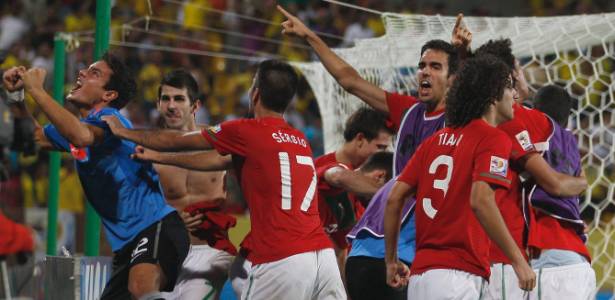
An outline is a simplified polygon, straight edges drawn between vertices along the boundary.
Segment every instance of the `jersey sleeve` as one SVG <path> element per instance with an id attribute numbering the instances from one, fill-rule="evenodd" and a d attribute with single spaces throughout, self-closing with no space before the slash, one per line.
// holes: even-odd
<path id="1" fill-rule="evenodd" d="M 100 146 L 108 145 L 107 146 L 115 145 L 120 139 L 115 136 L 111 131 L 107 123 L 101 119 L 104 116 L 114 116 L 118 118 L 124 127 L 128 128 L 132 128 L 132 124 L 123 116 L 116 109 L 108 108 L 104 108 L 96 113 L 91 114 L 87 117 L 80 121 L 84 123 L 91 126 L 98 127 L 103 129 L 104 135 L 101 143 L 97 144 Z"/>
<path id="2" fill-rule="evenodd" d="M 245 120 L 232 120 L 207 128 L 201 130 L 201 133 L 206 140 L 222 155 L 233 154 L 242 156 L 246 156 L 247 151 L 246 138 L 251 135 L 249 131 L 251 127 Z"/>
<path id="3" fill-rule="evenodd" d="M 428 146 L 431 142 L 431 137 L 422 143 L 406 165 L 398 177 L 396 181 L 401 181 L 409 185 L 414 187 L 418 186 L 418 182 L 420 177 L 420 170 L 422 170 L 421 163 L 424 159 L 425 154 L 427 150 Z"/>
<path id="4" fill-rule="evenodd" d="M 67 152 L 70 151 L 70 145 L 68 141 L 62 136 L 54 125 L 50 124 L 44 126 L 43 130 L 45 136 L 54 147 L 55 148 L 59 150 Z"/>
<path id="5" fill-rule="evenodd" d="M 515 161 L 531 153 L 536 152 L 535 146 L 531 136 L 527 127 L 522 123 L 520 119 L 514 119 L 499 126 L 497 128 L 505 132 L 512 142 L 511 159 Z"/>
<path id="6" fill-rule="evenodd" d="M 391 124 L 394 130 L 398 131 L 405 111 L 417 103 L 419 102 L 415 97 L 393 93 L 386 92 L 386 98 L 387 106 L 389 111 L 389 115 L 388 120 Z"/>
<path id="7" fill-rule="evenodd" d="M 509 171 L 509 160 L 511 149 L 511 141 L 505 134 L 498 130 L 497 132 L 491 134 L 487 134 L 477 146 L 475 154 L 473 158 L 474 164 L 473 176 L 472 181 L 482 181 L 509 189 L 512 175 Z"/>

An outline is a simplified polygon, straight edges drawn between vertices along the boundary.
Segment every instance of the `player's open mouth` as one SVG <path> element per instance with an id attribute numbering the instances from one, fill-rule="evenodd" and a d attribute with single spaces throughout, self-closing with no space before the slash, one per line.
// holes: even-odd
<path id="1" fill-rule="evenodd" d="M 82 87 L 82 84 L 80 80 L 78 79 L 75 84 L 71 91 L 69 92 L 72 93 L 78 90 Z"/>
<path id="2" fill-rule="evenodd" d="M 430 82 L 426 80 L 422 80 L 419 84 L 419 95 L 421 95 L 425 96 L 429 95 L 432 86 Z"/>

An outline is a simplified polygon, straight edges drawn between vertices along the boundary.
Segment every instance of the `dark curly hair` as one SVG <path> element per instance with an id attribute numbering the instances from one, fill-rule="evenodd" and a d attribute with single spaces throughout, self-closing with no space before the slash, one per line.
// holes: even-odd
<path id="1" fill-rule="evenodd" d="M 434 39 L 426 42 L 421 49 L 421 57 L 425 51 L 430 50 L 436 50 L 441 51 L 447 54 L 448 60 L 448 72 L 447 77 L 452 75 L 456 73 L 459 66 L 459 55 L 457 49 L 451 44 L 443 40 L 438 39 Z"/>
<path id="2" fill-rule="evenodd" d="M 487 54 L 493 55 L 498 58 L 505 63 L 513 71 L 515 67 L 515 58 L 512 52 L 512 43 L 510 39 L 507 38 L 505 39 L 489 40 L 488 42 L 482 45 L 475 51 L 474 56 L 479 56 Z"/>
<path id="3" fill-rule="evenodd" d="M 504 62 L 492 55 L 486 54 L 468 59 L 458 73 L 456 79 L 448 92 L 446 100 L 446 120 L 447 126 L 455 128 L 464 126 L 473 120 L 482 117 L 487 110 L 489 105 L 502 98 L 504 90 L 507 85 L 512 86 L 512 83 L 509 78 L 511 74 L 511 70 Z"/>
<path id="4" fill-rule="evenodd" d="M 380 112 L 366 107 L 362 107 L 349 116 L 345 124 L 345 128 L 343 134 L 345 141 L 348 142 L 354 139 L 358 133 L 362 133 L 367 140 L 370 141 L 377 137 L 380 132 L 383 131 L 393 134 L 392 130 L 388 128 L 386 122 L 387 116 Z"/>
<path id="5" fill-rule="evenodd" d="M 118 109 L 123 108 L 136 94 L 136 82 L 131 72 L 126 64 L 117 56 L 109 52 L 105 52 L 100 60 L 104 61 L 108 65 L 112 72 L 108 81 L 103 88 L 106 90 L 113 90 L 118 93 L 118 97 L 109 103 L 109 106 Z"/>

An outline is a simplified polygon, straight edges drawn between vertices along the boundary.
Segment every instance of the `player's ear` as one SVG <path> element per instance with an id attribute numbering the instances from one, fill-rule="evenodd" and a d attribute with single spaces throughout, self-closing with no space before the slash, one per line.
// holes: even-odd
<path id="1" fill-rule="evenodd" d="M 353 140 L 354 140 L 359 144 L 357 145 L 362 146 L 364 142 L 366 142 L 367 141 L 364 134 L 361 132 L 360 132 L 356 134 Z"/>
<path id="2" fill-rule="evenodd" d="M 200 99 L 196 99 L 192 105 L 191 106 L 191 113 L 193 114 L 197 112 L 195 111 L 198 111 L 201 105 L 201 103 Z"/>
<path id="3" fill-rule="evenodd" d="M 113 90 L 107 90 L 103 92 L 102 99 L 104 102 L 108 103 L 118 98 L 119 93 L 118 95 L 117 91 Z"/>

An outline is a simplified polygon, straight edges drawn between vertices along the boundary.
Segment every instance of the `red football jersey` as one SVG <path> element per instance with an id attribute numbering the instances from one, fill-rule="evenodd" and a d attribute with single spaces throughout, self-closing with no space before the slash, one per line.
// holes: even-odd
<path id="1" fill-rule="evenodd" d="M 425 141 L 421 145 L 401 174 L 397 179 L 417 188 L 415 213 L 416 221 L 416 256 L 411 268 L 411 274 L 419 274 L 432 269 L 457 269 L 486 278 L 490 275 L 489 252 L 490 240 L 475 216 L 470 206 L 470 198 L 472 182 L 483 181 L 496 186 L 508 188 L 510 184 L 510 175 L 508 171 L 508 159 L 511 148 L 510 139 L 501 131 L 491 126 L 481 119 L 476 119 L 463 128 L 444 128 Z"/>
<path id="2" fill-rule="evenodd" d="M 215 148 L 221 155 L 232 154 L 234 166 L 238 175 L 242 191 L 250 209 L 251 227 L 249 238 L 249 260 L 256 264 L 274 261 L 299 253 L 324 249 L 332 246 L 321 225 L 318 211 L 317 186 L 317 179 L 310 146 L 302 132 L 289 125 L 284 119 L 275 117 L 233 120 L 203 130 L 202 134 Z"/>
<path id="3" fill-rule="evenodd" d="M 361 216 L 365 209 L 359 200 L 353 195 L 340 188 L 332 186 L 325 180 L 325 173 L 332 168 L 338 167 L 353 171 L 353 166 L 338 162 L 335 156 L 335 151 L 316 158 L 315 163 L 318 180 L 319 208 L 320 215 L 323 226 L 326 232 L 337 247 L 341 249 L 346 249 L 349 245 L 346 240 L 345 236 L 352 228 L 352 227 Z"/>
<path id="4" fill-rule="evenodd" d="M 558 249 L 574 251 L 589 258 L 589 254 L 583 242 L 576 234 L 574 229 L 545 214 L 535 215 L 533 210 L 528 210 L 529 216 L 524 216 L 522 210 L 523 205 L 530 205 L 522 202 L 521 185 L 518 176 L 514 176 L 511 188 L 504 198 L 500 202 L 500 209 L 505 221 L 515 240 L 524 254 L 526 253 L 523 241 L 526 240 L 528 245 L 539 249 Z M 504 131 L 512 140 L 511 166 L 514 172 L 523 172 L 517 164 L 518 160 L 531 153 L 537 152 L 536 145 L 547 141 L 553 130 L 552 124 L 546 116 L 538 110 L 529 108 L 519 104 L 514 104 L 514 119 L 497 127 Z M 492 262 L 510 263 L 498 247 L 492 247 Z M 527 233 L 526 226 L 529 220 L 530 225 L 529 236 L 525 239 L 524 237 Z"/>

